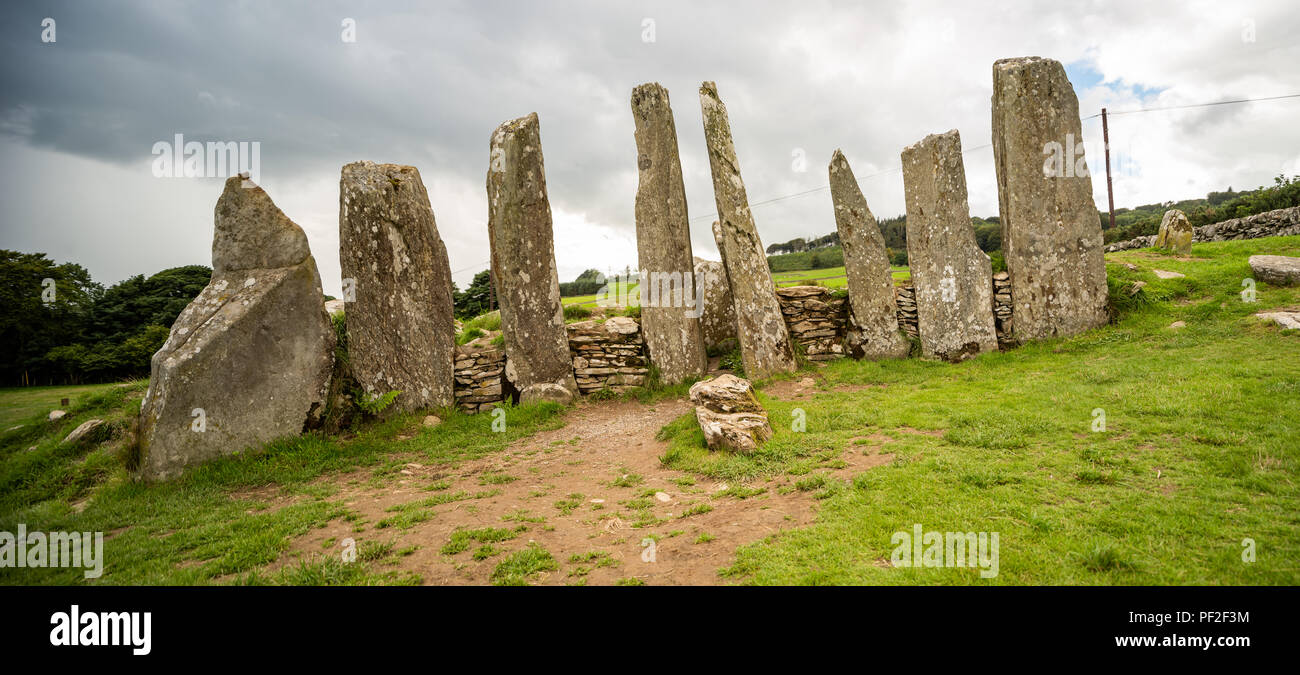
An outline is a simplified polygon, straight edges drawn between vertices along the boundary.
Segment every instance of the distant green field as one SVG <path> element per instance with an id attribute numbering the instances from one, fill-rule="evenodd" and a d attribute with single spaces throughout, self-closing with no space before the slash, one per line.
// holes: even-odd
<path id="1" fill-rule="evenodd" d="M 831 288 L 842 288 L 848 285 L 844 266 L 812 270 L 802 270 L 776 273 L 772 275 L 774 283 L 780 287 L 803 285 L 813 282 L 819 285 Z M 566 297 L 561 300 L 564 305 L 581 304 L 594 304 L 598 298 L 595 294 L 579 296 Z M 896 266 L 891 268 L 895 283 L 903 282 L 910 279 L 909 267 L 901 266 Z M 629 291 L 638 288 L 638 284 L 633 284 L 628 287 Z"/>
<path id="2" fill-rule="evenodd" d="M 103 384 L 10 388 L 0 388 L 0 427 L 6 428 L 39 414 L 46 414 L 50 411 L 60 407 L 61 398 L 70 398 L 70 404 L 75 405 L 79 399 L 87 394 L 101 391 L 117 385 L 114 383 Z"/>
<path id="3" fill-rule="evenodd" d="M 777 286 L 792 286 L 804 284 L 814 281 L 818 284 L 829 288 L 841 288 L 847 286 L 847 280 L 844 266 L 837 267 L 814 270 L 803 270 L 777 273 L 773 275 L 773 279 Z M 908 267 L 902 266 L 895 266 L 891 268 L 893 278 L 896 284 L 910 279 L 910 272 Z"/>

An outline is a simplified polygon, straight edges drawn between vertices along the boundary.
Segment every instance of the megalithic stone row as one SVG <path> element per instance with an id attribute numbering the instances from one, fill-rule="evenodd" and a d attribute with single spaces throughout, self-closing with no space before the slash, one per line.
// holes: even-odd
<path id="1" fill-rule="evenodd" d="M 879 359 L 907 357 L 910 350 L 910 344 L 900 329 L 897 320 L 897 307 L 890 264 L 884 239 L 863 195 L 847 160 L 840 151 L 836 149 L 828 167 L 830 187 L 836 222 L 844 257 L 850 305 L 845 343 L 849 353 L 856 358 Z"/>
<path id="2" fill-rule="evenodd" d="M 352 375 L 370 397 L 400 390 L 393 406 L 400 411 L 449 406 L 454 404 L 454 316 L 451 278 L 446 247 L 440 237 L 427 192 L 415 167 L 362 161 L 345 165 L 341 171 L 339 224 L 340 260 L 345 287 L 345 313 Z"/>
<path id="3" fill-rule="evenodd" d="M 539 123 L 536 113 L 500 124 L 491 137 L 489 169 L 486 181 L 489 210 L 488 222 L 493 283 L 500 308 L 505 351 L 507 380 L 519 392 L 521 401 L 549 400 L 567 403 L 577 392 L 563 316 L 553 244 L 552 216 L 547 195 Z"/>
<path id="4" fill-rule="evenodd" d="M 909 262 L 918 313 L 918 324 L 923 356 L 956 362 L 998 348 L 992 305 L 992 275 L 990 259 L 978 247 L 970 219 L 960 138 L 956 129 L 943 134 L 931 135 L 902 151 L 902 161 L 906 206 L 906 228 Z"/>
<path id="5" fill-rule="evenodd" d="M 718 215 L 715 232 L 732 293 L 742 359 L 747 377 L 757 379 L 797 369 L 793 348 L 776 295 L 763 246 L 752 217 L 731 134 L 726 107 L 721 101 L 713 82 L 704 82 L 700 88 L 703 122 Z"/>
<path id="6" fill-rule="evenodd" d="M 174 321 L 168 339 L 152 359 L 150 385 L 142 403 L 137 440 L 138 455 L 131 462 L 135 477 L 147 480 L 171 479 L 191 466 L 300 433 L 318 424 L 324 411 L 333 363 L 334 331 L 323 306 L 320 276 L 303 230 L 278 209 L 264 190 L 237 176 L 226 181 L 224 191 L 216 205 L 212 280 Z"/>
<path id="7" fill-rule="evenodd" d="M 1048 59 L 1031 57 L 998 60 L 993 66 L 992 135 L 998 188 L 1003 252 L 1012 286 L 1013 337 L 1019 344 L 1031 339 L 1073 335 L 1108 322 L 1108 296 L 1101 226 L 1093 200 L 1091 178 L 1085 161 L 1077 97 L 1060 62 Z"/>
<path id="8" fill-rule="evenodd" d="M 697 293 L 686 199 L 679 157 L 676 131 L 667 90 L 656 82 L 637 86 L 631 96 L 637 150 L 638 180 L 635 213 L 639 267 L 641 271 L 641 327 L 651 363 L 657 367 L 664 383 L 675 383 L 703 375 L 707 368 L 700 318 L 703 308 L 696 306 Z"/>

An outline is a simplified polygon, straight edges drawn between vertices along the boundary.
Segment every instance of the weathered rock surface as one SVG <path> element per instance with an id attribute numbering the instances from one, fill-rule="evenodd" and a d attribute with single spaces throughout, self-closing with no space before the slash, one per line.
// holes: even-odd
<path id="1" fill-rule="evenodd" d="M 748 454 L 756 450 L 760 444 L 769 439 L 773 433 L 766 413 L 758 402 L 748 381 L 729 374 L 696 383 L 690 389 L 690 398 L 695 407 L 697 420 L 705 436 L 708 447 L 712 450 L 724 449 Z"/>
<path id="2" fill-rule="evenodd" d="M 639 267 L 642 273 L 641 294 L 641 326 L 647 350 L 664 383 L 674 383 L 703 375 L 707 367 L 699 310 L 695 307 L 696 287 L 686 199 L 678 151 L 678 144 L 668 91 L 656 82 L 635 87 L 631 97 L 638 157 L 638 182 L 635 211 Z"/>
<path id="3" fill-rule="evenodd" d="M 1285 330 L 1289 330 L 1300 329 L 1300 312 L 1293 312 L 1280 311 L 1276 312 L 1262 312 L 1255 315 L 1258 318 L 1273 321 Z"/>
<path id="4" fill-rule="evenodd" d="M 829 288 L 817 286 L 794 286 L 775 289 L 792 340 L 800 346 L 805 357 L 811 361 L 825 361 L 845 356 L 845 332 L 848 325 L 848 307 L 847 298 L 833 296 Z"/>
<path id="5" fill-rule="evenodd" d="M 604 389 L 619 392 L 644 385 L 649 372 L 640 323 L 629 317 L 613 317 L 604 321 L 592 320 L 572 323 L 566 326 L 575 376 L 580 393 L 587 394 Z"/>
<path id="6" fill-rule="evenodd" d="M 1193 242 L 1205 242 L 1250 239 L 1274 236 L 1300 235 L 1300 206 L 1274 210 L 1249 216 L 1227 220 L 1194 228 Z M 1128 240 L 1111 243 L 1105 247 L 1106 252 L 1121 251 L 1154 246 L 1156 235 L 1147 235 Z"/>
<path id="7" fill-rule="evenodd" d="M 90 419 L 80 425 L 67 435 L 62 442 L 64 444 L 74 444 L 91 437 L 95 434 L 102 428 L 104 424 L 103 420 L 97 419 Z"/>
<path id="8" fill-rule="evenodd" d="M 1184 274 L 1176 272 L 1157 269 L 1153 269 L 1152 271 L 1158 278 L 1164 279 L 1185 278 Z"/>
<path id="9" fill-rule="evenodd" d="M 140 417 L 138 477 L 149 480 L 168 479 L 181 473 L 186 467 L 260 445 L 278 438 L 296 435 L 319 421 L 327 395 L 333 362 L 334 335 L 330 319 L 323 309 L 320 277 L 303 231 L 280 211 L 259 186 L 241 187 L 241 177 L 230 177 L 215 208 L 214 267 L 210 283 L 178 316 L 163 347 L 153 357 L 149 389 L 144 398 Z"/>
<path id="10" fill-rule="evenodd" d="M 695 282 L 698 288 L 702 288 L 703 312 L 700 318 L 703 341 L 706 348 L 725 349 L 737 340 L 734 304 L 726 274 L 725 268 L 721 262 L 706 260 L 696 257 L 694 261 Z"/>
<path id="11" fill-rule="evenodd" d="M 493 408 L 504 400 L 504 374 L 506 359 L 503 351 L 490 347 L 478 348 L 468 345 L 457 347 L 455 366 L 456 387 L 455 394 L 457 406 L 466 412 L 475 413 Z"/>
<path id="12" fill-rule="evenodd" d="M 998 60 L 993 67 L 993 143 L 999 197 L 1003 252 L 1012 285 L 1015 321 L 1013 335 L 1016 341 L 1073 335 L 1107 323 L 1108 291 L 1103 253 L 1103 237 L 1092 194 L 1092 183 L 1083 155 L 1083 139 L 1076 95 L 1059 61 L 1028 57 Z"/>
<path id="13" fill-rule="evenodd" d="M 1294 257 L 1274 255 L 1255 255 L 1249 257 L 1248 262 L 1256 279 L 1277 286 L 1287 286 L 1300 285 L 1300 258 Z"/>
<path id="14" fill-rule="evenodd" d="M 1194 236 L 1194 229 L 1183 211 L 1171 208 L 1164 213 L 1154 245 L 1155 247 L 1168 249 L 1177 254 L 1189 254 Z"/>
<path id="15" fill-rule="evenodd" d="M 836 149 L 829 165 L 830 188 L 848 283 L 849 313 L 845 342 L 850 354 L 856 358 L 879 359 L 907 357 L 911 346 L 899 328 L 891 268 L 883 237 L 844 155 Z"/>
<path id="16" fill-rule="evenodd" d="M 718 217 L 715 231 L 733 298 L 738 337 L 746 374 L 751 378 L 760 379 L 777 373 L 794 371 L 797 367 L 791 342 L 777 300 L 764 249 L 754 224 L 733 143 L 726 108 L 719 98 L 714 83 L 705 81 L 699 90 Z"/>
<path id="17" fill-rule="evenodd" d="M 902 151 L 907 220 L 907 243 L 923 357 L 959 361 L 998 348 L 992 309 L 992 276 L 990 259 L 978 247 L 970 219 L 959 133 L 953 130 L 943 134 L 931 135 Z"/>
<path id="18" fill-rule="evenodd" d="M 353 280 L 354 295 L 345 312 L 352 375 L 369 397 L 401 390 L 393 405 L 394 410 L 411 410 L 453 405 L 454 322 L 450 272 L 446 248 L 439 235 L 427 192 L 416 167 L 360 161 L 343 166 L 340 183 L 339 236 L 342 278 Z"/>
<path id="19" fill-rule="evenodd" d="M 48 414 L 47 419 L 50 421 L 56 421 L 61 419 L 67 415 L 66 411 L 60 410 L 53 410 Z"/>
<path id="20" fill-rule="evenodd" d="M 491 139 L 490 163 L 486 182 L 489 206 L 488 222 L 493 280 L 502 320 L 507 379 L 520 393 L 521 401 L 557 399 L 553 391 L 536 385 L 554 384 L 576 395 L 577 387 L 572 370 L 564 324 L 553 244 L 552 217 L 547 194 L 538 116 L 534 113 L 499 125 Z"/>

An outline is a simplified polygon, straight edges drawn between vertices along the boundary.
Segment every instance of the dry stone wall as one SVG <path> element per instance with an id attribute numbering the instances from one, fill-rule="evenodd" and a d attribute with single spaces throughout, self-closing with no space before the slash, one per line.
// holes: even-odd
<path id="1" fill-rule="evenodd" d="M 454 374 L 455 380 L 455 396 L 456 404 L 461 410 L 472 413 L 490 409 L 503 401 L 505 397 L 503 377 L 506 360 L 504 351 L 495 348 L 477 349 L 462 346 L 457 349 Z"/>
<path id="2" fill-rule="evenodd" d="M 585 395 L 605 389 L 617 392 L 644 385 L 649 373 L 649 366 L 640 324 L 630 317 L 615 317 L 602 321 L 593 320 L 574 323 L 567 326 L 569 347 L 579 392 Z"/>
<path id="3" fill-rule="evenodd" d="M 1300 235 L 1300 206 L 1296 206 L 1224 221 L 1194 228 L 1192 242 L 1208 242 L 1260 238 L 1264 237 Z M 1111 243 L 1104 248 L 1107 253 L 1156 246 L 1157 235 L 1147 235 L 1124 241 Z"/>
<path id="4" fill-rule="evenodd" d="M 775 289 L 792 341 L 801 346 L 806 358 L 812 361 L 824 361 L 844 357 L 844 341 L 848 318 L 848 307 L 845 297 L 835 297 L 828 288 L 817 286 L 796 286 Z"/>

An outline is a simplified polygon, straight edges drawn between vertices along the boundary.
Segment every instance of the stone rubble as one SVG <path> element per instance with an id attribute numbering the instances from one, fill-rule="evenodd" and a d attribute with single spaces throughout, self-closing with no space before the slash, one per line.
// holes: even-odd
<path id="1" fill-rule="evenodd" d="M 777 287 L 776 292 L 791 337 L 801 348 L 806 358 L 811 361 L 827 361 L 845 356 L 844 342 L 848 319 L 847 298 L 834 296 L 828 288 L 816 286 Z"/>

